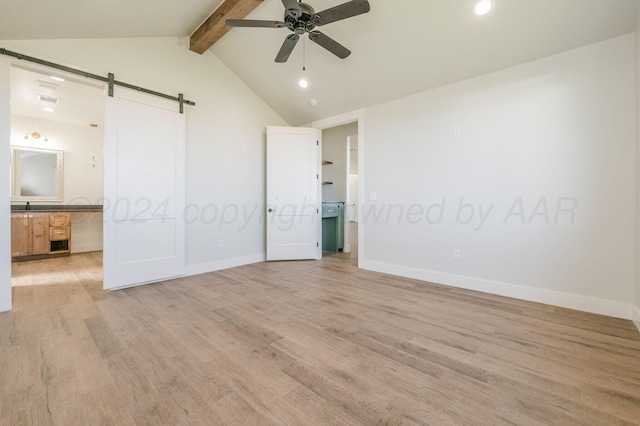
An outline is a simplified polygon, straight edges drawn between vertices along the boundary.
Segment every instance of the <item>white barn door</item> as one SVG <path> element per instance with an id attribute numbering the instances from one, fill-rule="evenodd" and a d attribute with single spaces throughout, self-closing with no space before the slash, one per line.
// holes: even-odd
<path id="1" fill-rule="evenodd" d="M 185 225 L 182 217 L 185 201 L 185 116 L 179 113 L 179 106 L 177 102 L 117 87 L 113 98 L 107 97 L 105 108 L 105 167 L 104 236 L 104 289 L 114 289 L 155 282 L 183 275 L 185 271 Z"/>
<path id="2" fill-rule="evenodd" d="M 266 216 L 267 242 L 267 260 L 289 260 L 320 259 L 322 255 L 322 240 L 320 172 L 320 130 L 312 128 L 297 128 L 269 126 L 267 130 L 267 212 Z"/>

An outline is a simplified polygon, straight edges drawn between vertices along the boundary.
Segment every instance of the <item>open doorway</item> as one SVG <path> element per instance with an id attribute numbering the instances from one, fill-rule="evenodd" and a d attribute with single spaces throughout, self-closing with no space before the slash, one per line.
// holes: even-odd
<path id="1" fill-rule="evenodd" d="M 358 253 L 357 197 L 358 193 L 357 175 L 358 129 L 358 121 L 322 129 L 322 165 L 323 237 L 323 255 L 340 256 L 357 265 Z M 355 163 L 353 158 L 355 152 Z"/>
<path id="2" fill-rule="evenodd" d="M 10 142 L 12 155 L 11 172 L 11 255 L 12 287 L 39 285 L 85 283 L 89 280 L 102 283 L 103 218 L 102 209 L 104 198 L 104 89 L 102 85 L 36 66 L 26 67 L 13 64 L 10 71 L 10 93 L 11 103 L 10 126 Z M 54 155 L 58 160 L 53 166 L 35 160 Z"/>

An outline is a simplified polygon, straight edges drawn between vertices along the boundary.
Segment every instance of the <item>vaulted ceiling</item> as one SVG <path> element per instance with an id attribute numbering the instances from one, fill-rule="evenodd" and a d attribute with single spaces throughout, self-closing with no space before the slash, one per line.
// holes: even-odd
<path id="1" fill-rule="evenodd" d="M 214 54 L 287 121 L 293 125 L 302 124 L 555 54 L 574 48 L 635 31 L 639 0 L 494 0 L 494 10 L 482 18 L 471 13 L 475 0 L 370 0 L 371 13 L 323 26 L 322 30 L 354 52 L 345 60 L 339 59 L 312 42 L 299 43 L 287 63 L 279 65 L 273 61 L 289 31 L 285 29 L 233 28 L 205 54 Z M 189 36 L 222 2 L 218 0 L 192 0 L 180 2 L 165 0 L 138 0 L 134 2 L 121 0 L 32 0 L 28 1 L 8 0 L 3 4 L 0 16 L 0 39 L 30 39 Z M 254 19 L 281 20 L 284 9 L 281 0 L 265 0 L 247 18 Z M 307 0 L 318 11 L 340 4 L 343 0 Z M 297 83 L 302 76 L 310 82 L 307 89 L 300 88 Z M 317 100 L 317 107 L 310 104 L 311 98 Z M 306 71 L 301 70 L 306 61 Z"/>

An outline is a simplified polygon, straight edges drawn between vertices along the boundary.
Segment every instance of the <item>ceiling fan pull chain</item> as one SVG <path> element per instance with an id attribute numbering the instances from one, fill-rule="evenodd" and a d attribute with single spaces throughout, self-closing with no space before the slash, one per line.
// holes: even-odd
<path id="1" fill-rule="evenodd" d="M 306 37 L 303 37 L 303 71 L 306 71 Z"/>

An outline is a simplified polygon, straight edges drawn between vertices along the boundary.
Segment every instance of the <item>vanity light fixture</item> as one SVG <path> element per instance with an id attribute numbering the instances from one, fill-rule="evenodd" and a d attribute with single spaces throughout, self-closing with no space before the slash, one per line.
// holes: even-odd
<path id="1" fill-rule="evenodd" d="M 48 142 L 48 138 L 45 136 L 36 131 L 35 131 L 30 134 L 28 133 L 25 134 L 24 139 L 27 140 L 31 138 L 36 139 L 44 138 L 44 142 Z"/>
<path id="2" fill-rule="evenodd" d="M 487 14 L 491 11 L 492 7 L 493 6 L 491 1 L 489 0 L 482 0 L 478 2 L 477 2 L 473 10 L 474 14 L 478 16 L 483 16 Z"/>

